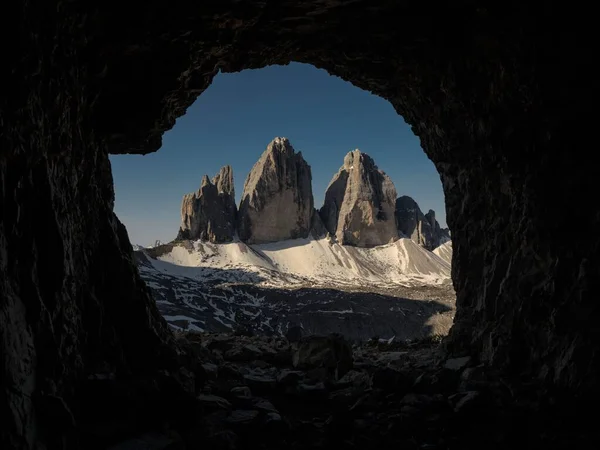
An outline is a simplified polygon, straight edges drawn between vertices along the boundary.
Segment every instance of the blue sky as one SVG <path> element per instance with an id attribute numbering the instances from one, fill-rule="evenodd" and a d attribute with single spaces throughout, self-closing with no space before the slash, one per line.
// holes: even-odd
<path id="1" fill-rule="evenodd" d="M 392 178 L 399 195 L 409 195 L 415 199 L 423 211 L 434 209 L 441 226 L 446 226 L 443 193 L 439 176 L 432 163 L 425 155 L 416 136 L 388 102 L 310 65 L 294 63 L 287 66 L 276 66 L 230 74 L 218 74 L 211 85 L 163 137 L 163 146 L 158 152 L 147 155 L 111 155 L 116 197 L 115 211 L 126 226 L 132 243 L 148 246 L 158 239 L 166 243 L 176 236 L 180 221 L 180 204 L 183 194 L 197 190 L 203 174 L 214 176 L 222 165 L 231 164 L 234 173 L 236 194 L 238 204 L 246 176 L 269 142 L 276 136 L 287 137 L 297 151 L 301 151 L 312 169 L 315 206 L 321 208 L 327 184 L 342 164 L 345 153 L 357 148 L 373 157 L 377 165 Z"/>

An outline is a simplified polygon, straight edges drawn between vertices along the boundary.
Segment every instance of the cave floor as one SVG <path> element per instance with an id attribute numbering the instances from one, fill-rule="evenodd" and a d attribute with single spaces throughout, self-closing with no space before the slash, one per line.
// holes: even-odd
<path id="1" fill-rule="evenodd" d="M 183 390 L 194 393 L 191 397 L 181 393 L 178 387 L 160 401 L 162 410 L 152 413 L 153 407 L 148 405 L 147 415 L 159 416 L 124 427 L 123 422 L 131 421 L 131 414 L 112 413 L 90 420 L 81 437 L 85 448 L 108 448 L 112 450 L 156 449 L 324 449 L 328 448 L 345 449 L 497 449 L 530 448 L 538 449 L 599 448 L 600 441 L 594 425 L 586 423 L 593 415 L 542 393 L 523 381 L 507 380 L 491 369 L 466 357 L 445 359 L 440 343 L 433 339 L 412 343 L 389 343 L 372 341 L 352 347 L 352 363 L 324 348 L 314 353 L 309 365 L 293 364 L 298 344 L 280 338 L 223 334 L 207 334 L 176 333 L 180 344 L 187 347 L 201 363 L 194 374 L 182 368 L 176 377 Z M 332 357 L 339 372 L 329 369 Z"/>

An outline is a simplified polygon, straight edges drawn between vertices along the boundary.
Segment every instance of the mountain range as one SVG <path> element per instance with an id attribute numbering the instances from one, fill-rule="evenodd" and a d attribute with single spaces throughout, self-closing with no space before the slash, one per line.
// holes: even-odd
<path id="1" fill-rule="evenodd" d="M 184 196 L 181 207 L 182 221 L 177 238 L 208 241 L 214 243 L 232 242 L 235 236 L 249 244 L 267 243 L 299 238 L 330 236 L 340 244 L 361 247 L 373 247 L 389 243 L 406 236 L 431 251 L 451 238 L 449 230 L 441 228 L 432 209 L 424 215 L 416 202 L 408 196 L 397 197 L 396 189 L 388 175 L 378 168 L 371 157 L 357 149 L 346 154 L 342 165 L 327 187 L 323 206 L 318 210 L 314 209 L 311 169 L 300 152 L 296 152 L 287 138 L 278 137 L 270 142 L 246 178 L 239 208 L 236 208 L 232 168 L 228 165 L 223 167 L 211 181 L 205 174 L 198 191 Z"/>

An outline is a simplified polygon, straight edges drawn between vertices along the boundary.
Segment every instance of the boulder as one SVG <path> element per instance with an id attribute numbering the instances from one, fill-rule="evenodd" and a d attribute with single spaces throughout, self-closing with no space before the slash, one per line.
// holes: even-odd
<path id="1" fill-rule="evenodd" d="M 353 359 L 352 348 L 344 338 L 338 334 L 332 334 L 328 336 L 307 336 L 300 341 L 296 350 L 293 356 L 293 366 L 300 369 L 311 370 L 309 369 L 325 368 L 337 379 L 342 377 L 353 368 Z"/>

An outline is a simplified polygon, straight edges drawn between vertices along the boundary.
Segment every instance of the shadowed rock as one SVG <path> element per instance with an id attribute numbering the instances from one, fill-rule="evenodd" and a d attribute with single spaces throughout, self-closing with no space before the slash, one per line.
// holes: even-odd
<path id="1" fill-rule="evenodd" d="M 250 172 L 245 183 L 239 211 L 238 231 L 240 239 L 248 243 L 261 243 L 308 237 L 310 230 L 313 210 L 312 179 L 310 167 L 303 158 L 301 153 L 296 153 L 287 138 L 276 137 L 268 146 Z"/>
<path id="2" fill-rule="evenodd" d="M 357 149 L 347 154 L 344 159 L 344 164 L 330 182 L 326 192 L 324 204 L 320 211 L 321 217 L 326 228 L 330 234 L 335 236 L 339 243 L 363 247 L 369 247 L 391 243 L 398 238 L 394 215 L 396 191 L 391 179 L 382 171 L 378 169 L 372 158 Z"/>
<path id="3" fill-rule="evenodd" d="M 210 181 L 206 175 L 203 176 L 201 186 L 197 192 L 184 195 L 181 207 L 182 222 L 177 239 L 199 239 L 215 243 L 230 242 L 235 234 L 235 223 L 236 211 L 234 185 L 232 168 L 228 165 L 221 168 L 218 174 Z"/>
<path id="4" fill-rule="evenodd" d="M 418 244 L 430 250 L 437 248 L 440 245 L 450 240 L 449 229 L 441 229 L 435 217 L 435 211 L 429 210 L 427 214 L 423 214 L 419 206 L 414 199 L 408 196 L 401 196 L 396 201 L 396 208 L 395 212 L 398 231 Z"/>
<path id="5" fill-rule="evenodd" d="M 326 370 L 337 379 L 342 377 L 353 367 L 353 357 L 352 348 L 344 338 L 338 334 L 331 334 L 327 336 L 322 336 L 312 335 L 301 339 L 296 350 L 293 355 L 293 365 L 295 368 L 310 369 L 318 369 L 322 368 Z"/>
<path id="6" fill-rule="evenodd" d="M 313 212 L 311 222 L 311 233 L 314 238 L 321 238 L 326 236 L 328 232 L 319 214 L 318 210 L 315 209 Z"/>

